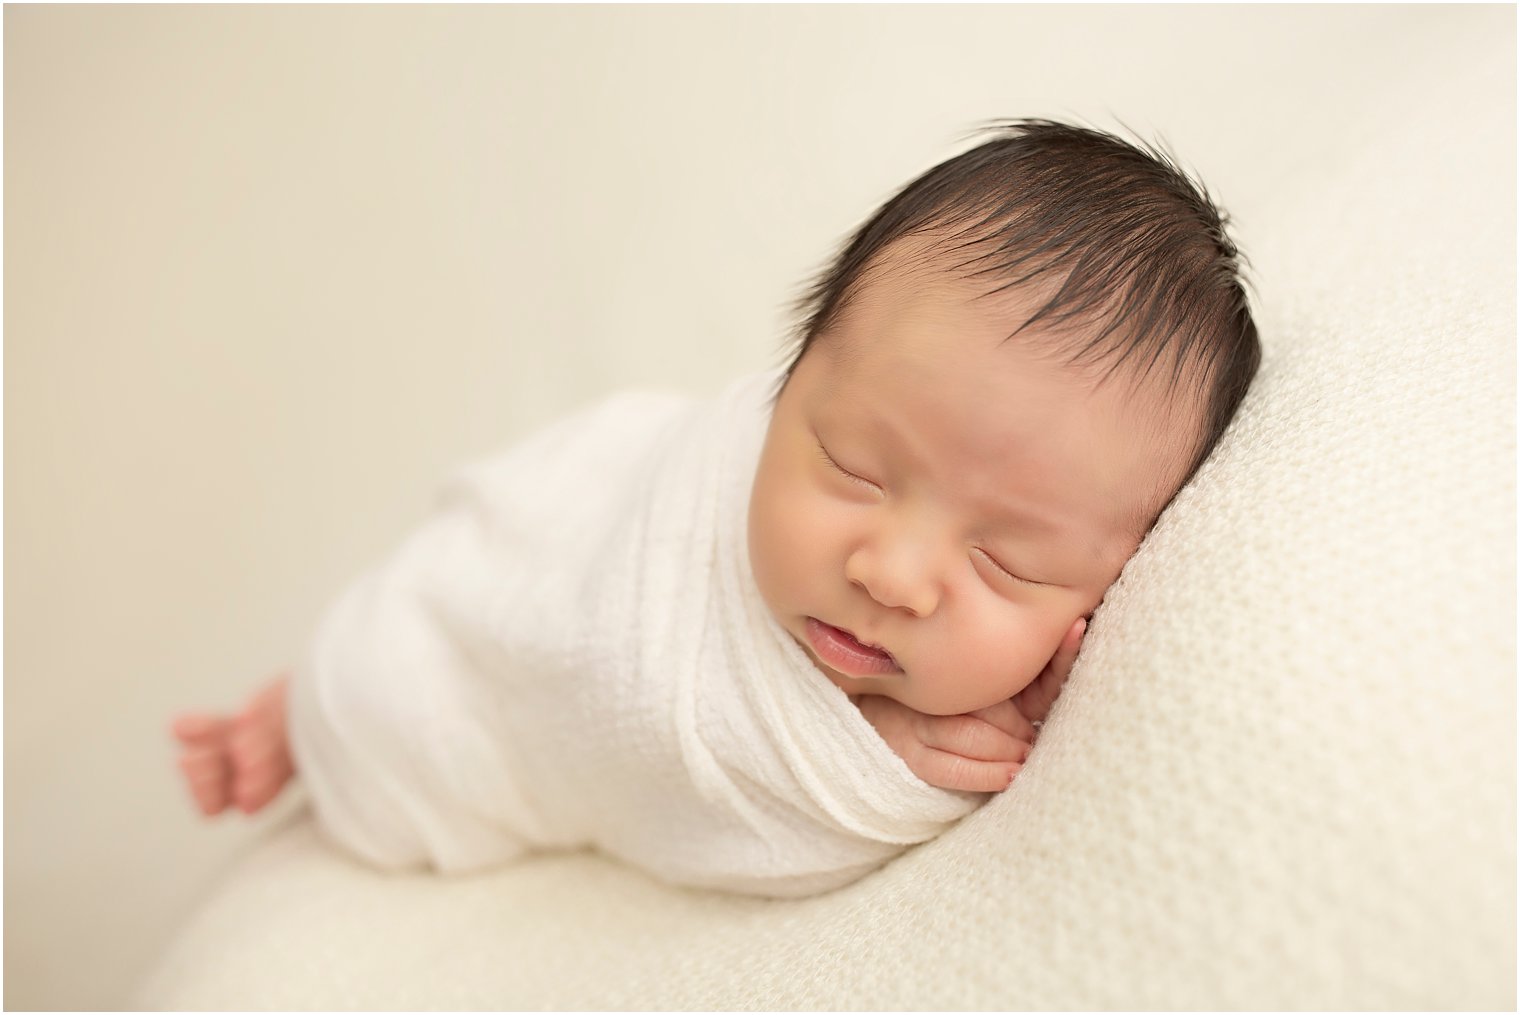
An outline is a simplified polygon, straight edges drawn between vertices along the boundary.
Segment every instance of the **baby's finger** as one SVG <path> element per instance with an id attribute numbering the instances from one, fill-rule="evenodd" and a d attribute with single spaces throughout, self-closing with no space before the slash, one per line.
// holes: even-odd
<path id="1" fill-rule="evenodd" d="M 234 769 L 240 778 L 246 773 L 255 773 L 274 767 L 281 757 L 285 749 L 282 742 L 271 737 L 246 734 L 234 734 L 230 742 L 229 752 Z"/>
<path id="2" fill-rule="evenodd" d="M 1008 786 L 1023 766 L 1019 763 L 978 761 L 958 755 L 923 747 L 916 755 L 910 767 L 921 780 L 939 788 L 967 792 L 1000 792 Z"/>
<path id="3" fill-rule="evenodd" d="M 1001 729 L 971 715 L 954 716 L 923 716 L 918 722 L 915 730 L 921 743 L 928 747 L 978 761 L 999 762 L 1021 762 L 1027 757 L 1030 747 L 1029 739 L 1020 740 Z"/>
<path id="4" fill-rule="evenodd" d="M 1035 729 L 1031 722 L 1022 715 L 1012 700 L 1005 700 L 968 714 L 991 724 L 1015 739 L 1032 744 L 1035 734 Z"/>
<path id="5" fill-rule="evenodd" d="M 1034 681 L 1014 697 L 1013 701 L 1022 715 L 1032 721 L 1043 721 L 1060 693 L 1076 657 L 1086 630 L 1086 618 L 1079 618 L 1066 633 L 1052 658 Z"/>
<path id="6" fill-rule="evenodd" d="M 171 723 L 171 733 L 177 740 L 189 746 L 213 743 L 224 737 L 229 727 L 229 720 L 205 714 L 187 713 L 175 717 Z"/>
<path id="7" fill-rule="evenodd" d="M 271 801 L 283 787 L 288 774 L 284 773 L 279 762 L 246 771 L 238 771 L 235 787 L 232 794 L 234 803 L 244 813 L 250 814 L 260 809 Z"/>
<path id="8" fill-rule="evenodd" d="M 180 759 L 179 766 L 193 797 L 203 813 L 208 816 L 214 815 L 225 809 L 228 803 L 228 785 L 230 772 L 224 755 L 217 751 L 191 749 Z"/>
<path id="9" fill-rule="evenodd" d="M 1078 654 L 1081 642 L 1085 634 L 1087 622 L 1085 618 L 1079 618 L 1067 632 L 1048 666 L 1048 670 L 1058 678 L 1057 687 L 1066 679 Z"/>

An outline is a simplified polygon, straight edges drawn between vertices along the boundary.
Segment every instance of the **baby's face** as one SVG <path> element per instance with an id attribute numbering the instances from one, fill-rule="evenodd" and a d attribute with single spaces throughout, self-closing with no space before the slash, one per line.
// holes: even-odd
<path id="1" fill-rule="evenodd" d="M 778 399 L 755 478 L 749 518 L 749 553 L 759 589 L 776 619 L 828 677 L 848 694 L 883 694 L 923 713 L 947 715 L 970 712 L 1013 696 L 1038 675 L 1076 620 L 1092 613 L 1181 477 L 1195 418 L 1169 423 L 1160 400 L 1116 383 L 1101 386 L 1039 351 L 1039 338 L 1002 341 L 1012 329 L 1006 300 L 998 313 L 951 285 L 879 285 L 869 286 L 833 333 L 810 348 Z"/>

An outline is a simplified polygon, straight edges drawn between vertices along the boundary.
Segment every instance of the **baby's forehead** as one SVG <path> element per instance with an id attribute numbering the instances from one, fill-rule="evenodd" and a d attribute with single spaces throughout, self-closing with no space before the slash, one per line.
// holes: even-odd
<path id="1" fill-rule="evenodd" d="M 1025 337 L 1037 340 L 1030 347 L 1056 361 L 1059 345 L 1071 344 L 1083 322 L 1072 320 L 1031 322 L 1060 292 L 1060 280 L 1052 276 L 1006 277 L 967 269 L 964 254 L 943 238 L 911 236 L 896 240 L 868 264 L 849 291 L 836 330 L 848 339 L 863 338 L 869 343 L 869 334 L 861 335 L 862 329 L 849 327 L 850 318 L 862 318 L 871 324 L 909 314 L 930 322 L 935 317 L 954 318 L 960 323 L 973 318 L 979 328 L 1008 338 Z M 846 348 L 846 354 L 869 354 L 869 348 Z M 931 329 L 924 337 L 937 337 Z"/>
<path id="2" fill-rule="evenodd" d="M 1066 277 L 1041 274 L 1028 278 L 970 272 L 963 266 L 968 257 L 952 235 L 934 233 L 902 237 L 890 243 L 863 273 L 842 316 L 846 322 L 855 310 L 863 317 L 879 318 L 911 312 L 928 317 L 958 308 L 985 323 L 988 333 L 1015 344 L 1040 363 L 1100 388 L 1112 389 L 1134 406 L 1137 420 L 1160 437 L 1197 427 L 1207 395 L 1207 378 L 1201 369 L 1167 368 L 1153 352 L 1133 356 L 1142 342 L 1128 322 L 1118 321 L 1103 301 L 1090 301 L 1081 312 L 1062 309 L 1044 317 L 1038 316 L 1060 293 Z M 837 329 L 845 339 L 841 353 L 851 359 L 870 357 L 875 351 L 870 334 L 846 326 Z M 925 328 L 925 339 L 948 337 Z M 1121 301 L 1124 294 L 1115 290 L 1113 300 Z M 954 349 L 939 347 L 942 353 L 953 354 Z"/>

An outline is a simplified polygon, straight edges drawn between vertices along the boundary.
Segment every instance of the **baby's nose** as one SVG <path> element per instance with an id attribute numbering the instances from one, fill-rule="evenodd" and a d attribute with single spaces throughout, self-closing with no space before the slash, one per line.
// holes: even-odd
<path id="1" fill-rule="evenodd" d="M 903 609 L 917 617 L 926 617 L 934 612 L 940 599 L 939 583 L 925 554 L 911 552 L 910 548 L 899 546 L 895 548 L 873 547 L 863 548 L 850 555 L 846 563 L 845 574 L 850 583 L 862 589 L 880 604 L 891 609 Z"/>

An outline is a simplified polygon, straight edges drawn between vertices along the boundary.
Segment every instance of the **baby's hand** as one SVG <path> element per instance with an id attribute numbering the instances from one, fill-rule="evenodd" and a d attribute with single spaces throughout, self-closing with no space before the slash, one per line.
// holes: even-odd
<path id="1" fill-rule="evenodd" d="M 1012 699 L 1019 712 L 1032 723 L 1043 723 L 1064 685 L 1076 658 L 1087 627 L 1087 620 L 1081 617 L 1068 630 L 1052 659 L 1035 679 Z"/>
<path id="2" fill-rule="evenodd" d="M 1034 722 L 1042 722 L 1059 694 L 1077 654 L 1086 626 L 1085 620 L 1078 620 L 1067 633 L 1052 659 L 1032 683 L 1013 698 L 964 715 L 936 716 L 919 713 L 892 699 L 874 695 L 862 696 L 856 702 L 865 718 L 920 779 L 939 788 L 971 792 L 997 792 L 1006 788 L 1020 771 L 1038 736 Z"/>
<path id="3" fill-rule="evenodd" d="M 288 679 L 288 673 L 276 678 L 255 694 L 241 712 L 233 716 L 186 712 L 173 721 L 171 730 L 182 749 L 180 766 L 192 796 L 204 815 L 213 816 L 233 806 L 250 815 L 272 801 L 294 774 L 294 764 L 288 744 L 285 707 Z"/>
<path id="4" fill-rule="evenodd" d="M 879 735 L 922 781 L 939 788 L 975 792 L 997 792 L 1007 787 L 1022 768 L 1035 739 L 1034 727 L 1019 712 L 1011 699 L 968 714 L 947 716 L 921 714 L 892 699 L 870 694 L 856 700 L 861 713 L 876 729 Z"/>

